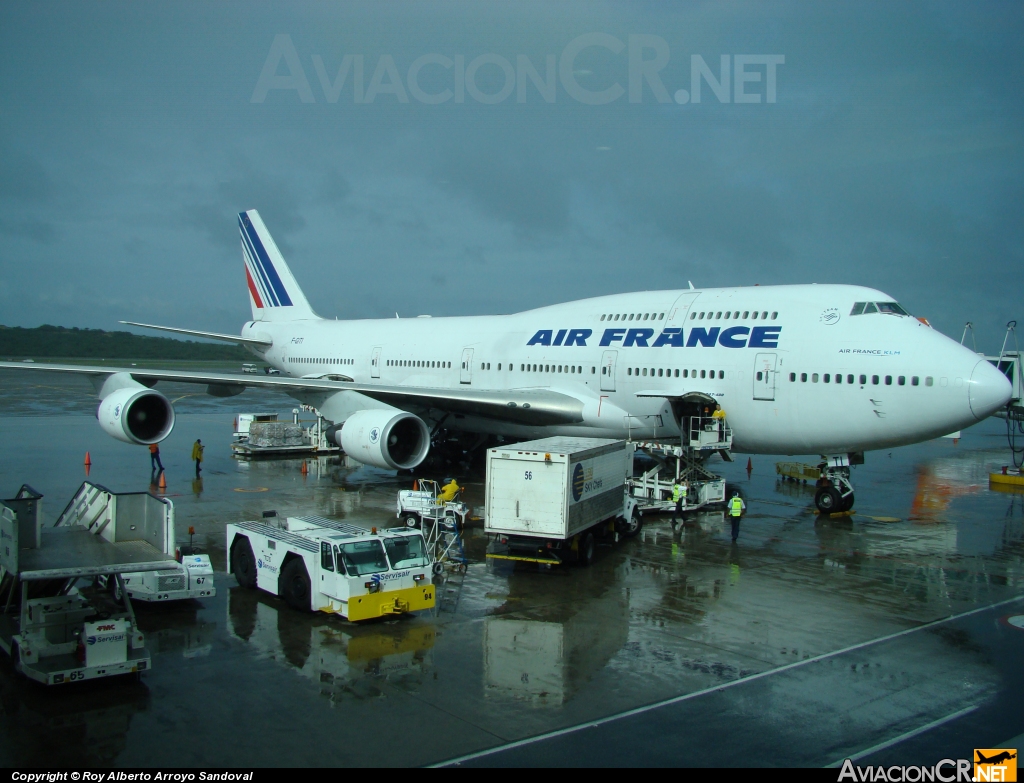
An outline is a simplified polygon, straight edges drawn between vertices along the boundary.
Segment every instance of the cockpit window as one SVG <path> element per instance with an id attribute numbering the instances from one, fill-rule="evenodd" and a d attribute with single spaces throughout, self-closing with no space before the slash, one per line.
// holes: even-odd
<path id="1" fill-rule="evenodd" d="M 386 540 L 385 545 L 392 568 L 396 570 L 408 568 L 428 566 L 430 562 L 427 556 L 424 542 L 421 535 L 410 535 Z"/>
<path id="2" fill-rule="evenodd" d="M 350 576 L 360 576 L 371 573 L 389 571 L 383 548 L 379 540 L 372 540 L 338 545 L 339 572 L 343 569 Z"/>
<path id="3" fill-rule="evenodd" d="M 880 313 L 893 314 L 906 316 L 909 315 L 902 307 L 895 302 L 881 302 L 876 304 Z"/>
<path id="4" fill-rule="evenodd" d="M 863 314 L 866 303 L 864 302 L 858 302 L 853 305 L 850 315 L 854 316 Z"/>
<path id="5" fill-rule="evenodd" d="M 878 310 L 874 303 L 867 303 L 864 310 L 864 314 L 877 313 Z"/>

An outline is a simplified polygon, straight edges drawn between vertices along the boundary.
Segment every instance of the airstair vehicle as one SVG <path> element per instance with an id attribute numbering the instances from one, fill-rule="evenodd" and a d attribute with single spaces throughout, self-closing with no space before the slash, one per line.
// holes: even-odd
<path id="1" fill-rule="evenodd" d="M 42 526 L 41 495 L 24 484 L 14 498 L 0 502 L 0 625 L 0 648 L 11 657 L 15 670 L 36 681 L 51 685 L 139 672 L 151 669 L 151 660 L 138 626 L 122 576 L 125 572 L 148 573 L 166 569 L 172 561 L 162 550 L 167 537 L 167 517 L 156 513 L 127 521 L 125 515 L 109 517 L 103 524 Z M 96 585 L 99 578 L 114 579 L 120 587 L 120 599 Z"/>
<path id="2" fill-rule="evenodd" d="M 403 519 L 408 527 L 422 529 L 433 563 L 434 579 L 439 588 L 438 603 L 439 611 L 454 612 L 457 608 L 468 564 L 461 533 L 464 528 L 469 509 L 467 504 L 458 499 L 446 502 L 441 500 L 441 488 L 438 482 L 428 479 L 419 479 L 416 483 L 416 489 L 399 491 L 397 503 L 398 509 L 397 516 Z"/>
<path id="3" fill-rule="evenodd" d="M 1005 410 L 992 414 L 1006 420 L 1007 440 L 1011 450 L 1014 466 L 1019 470 L 1024 470 L 1024 376 L 1022 372 L 1024 365 L 1016 334 L 1016 320 L 1012 320 L 1007 323 L 1007 327 L 999 355 L 990 355 L 977 351 L 977 347 L 972 322 L 966 322 L 960 344 L 965 345 L 967 333 L 971 333 L 973 350 L 1006 375 L 1012 386 L 1011 398 Z M 1010 348 L 1012 336 L 1012 351 Z"/>
<path id="4" fill-rule="evenodd" d="M 150 542 L 168 558 L 161 570 L 142 572 L 127 572 L 122 574 L 123 585 L 130 598 L 150 602 L 212 597 L 216 594 L 213 569 L 208 555 L 196 553 L 192 546 L 176 546 L 174 508 L 172 500 L 141 492 L 116 493 L 100 485 L 84 482 L 55 523 L 55 527 L 75 526 L 102 532 L 108 526 L 113 525 L 134 530 L 139 527 L 162 530 L 161 538 L 152 538 Z M 100 581 L 107 582 L 116 595 L 121 586 L 105 577 Z"/>

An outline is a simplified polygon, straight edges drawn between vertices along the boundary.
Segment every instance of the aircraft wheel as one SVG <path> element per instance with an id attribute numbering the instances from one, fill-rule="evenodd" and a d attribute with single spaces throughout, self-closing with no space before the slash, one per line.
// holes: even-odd
<path id="1" fill-rule="evenodd" d="M 643 525 L 643 520 L 639 508 L 634 507 L 629 520 L 625 523 L 623 535 L 628 538 L 632 538 L 638 535 L 642 529 Z"/>
<path id="2" fill-rule="evenodd" d="M 854 505 L 854 494 L 852 493 L 842 499 L 842 511 L 848 511 L 852 509 Z"/>
<path id="3" fill-rule="evenodd" d="M 578 549 L 578 561 L 581 566 L 586 567 L 593 563 L 595 551 L 595 541 L 593 533 L 587 530 L 582 536 L 579 542 Z"/>
<path id="4" fill-rule="evenodd" d="M 280 578 L 280 592 L 282 597 L 291 608 L 302 611 L 311 611 L 311 583 L 304 562 L 301 558 L 296 557 L 287 563 L 282 570 Z"/>
<path id="5" fill-rule="evenodd" d="M 247 589 L 255 589 L 257 580 L 256 575 L 256 561 L 248 538 L 239 538 L 233 543 L 231 556 L 232 572 L 240 586 Z"/>
<path id="6" fill-rule="evenodd" d="M 822 487 L 817 490 L 815 497 L 815 503 L 819 511 L 823 514 L 829 514 L 840 511 L 842 500 L 837 490 L 833 487 Z"/>

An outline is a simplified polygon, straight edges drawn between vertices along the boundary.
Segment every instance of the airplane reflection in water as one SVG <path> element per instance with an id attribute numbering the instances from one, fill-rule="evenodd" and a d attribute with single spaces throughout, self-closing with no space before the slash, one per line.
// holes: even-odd
<path id="1" fill-rule="evenodd" d="M 261 656 L 286 663 L 320 686 L 320 693 L 334 704 L 350 699 L 380 698 L 384 680 L 399 683 L 407 689 L 420 681 L 432 665 L 431 654 L 436 634 L 434 625 L 421 619 L 397 621 L 393 623 L 355 626 L 323 614 L 311 614 L 296 612 L 274 598 L 240 588 L 228 590 L 228 626 L 231 633 L 257 650 Z"/>

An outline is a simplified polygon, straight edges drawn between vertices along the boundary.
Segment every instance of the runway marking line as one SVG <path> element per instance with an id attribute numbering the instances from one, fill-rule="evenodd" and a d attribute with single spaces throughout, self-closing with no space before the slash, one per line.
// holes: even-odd
<path id="1" fill-rule="evenodd" d="M 826 766 L 826 768 L 836 768 L 841 767 L 847 758 L 851 761 L 856 761 L 933 729 L 978 710 L 978 705 L 973 705 L 936 720 L 886 741 L 870 747 L 855 754 L 847 756 Z"/>
<path id="2" fill-rule="evenodd" d="M 427 768 L 438 768 L 458 765 L 468 761 L 590 728 L 595 728 L 622 719 L 642 714 L 656 709 L 690 700 L 712 693 L 719 692 L 766 677 L 895 639 L 1009 604 L 1024 600 L 1024 596 L 1018 596 L 961 613 L 931 621 L 927 623 L 830 652 L 717 685 L 594 720 L 530 737 L 430 765 Z"/>

